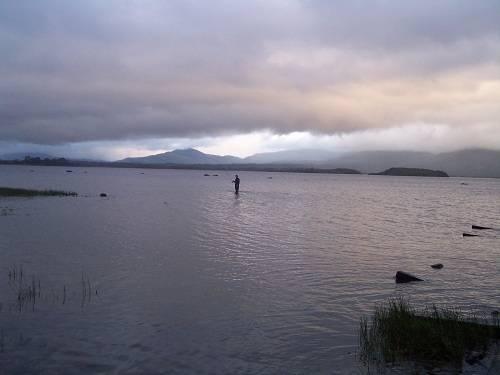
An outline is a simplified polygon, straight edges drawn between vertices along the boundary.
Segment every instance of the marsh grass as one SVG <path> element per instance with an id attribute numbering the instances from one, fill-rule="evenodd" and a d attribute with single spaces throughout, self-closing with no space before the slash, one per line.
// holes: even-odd
<path id="1" fill-rule="evenodd" d="M 17 304 L 19 311 L 23 311 L 27 306 L 31 306 L 31 307 L 34 312 L 37 300 L 41 298 L 41 282 L 33 276 L 29 282 L 26 278 L 24 274 L 22 265 L 18 267 L 15 266 L 8 270 L 9 284 L 14 289 L 17 299 Z"/>
<path id="2" fill-rule="evenodd" d="M 377 306 L 371 319 L 362 318 L 360 322 L 360 359 L 366 364 L 371 362 L 388 363 L 419 361 L 423 363 L 438 364 L 446 363 L 460 366 L 465 356 L 473 351 L 486 353 L 490 344 L 500 338 L 500 327 L 498 319 L 490 320 L 472 315 L 465 314 L 456 309 L 444 309 L 433 306 L 418 310 L 405 299 L 397 298 Z"/>
<path id="3" fill-rule="evenodd" d="M 30 197 L 43 196 L 47 197 L 54 196 L 77 196 L 78 194 L 74 192 L 61 191 L 55 190 L 36 190 L 30 189 L 16 188 L 0 187 L 0 197 Z"/>
<path id="4" fill-rule="evenodd" d="M 91 303 L 93 296 L 99 296 L 98 292 L 96 287 L 92 285 L 89 277 L 82 273 L 81 286 L 80 293 L 75 285 L 71 293 L 66 284 L 62 284 L 57 289 L 61 291 L 62 295 L 53 289 L 47 290 L 42 290 L 41 281 L 33 275 L 28 279 L 22 265 L 18 266 L 15 265 L 8 269 L 8 284 L 12 291 L 15 298 L 15 304 L 16 308 L 20 313 L 29 309 L 34 312 L 38 303 L 42 302 L 48 302 L 54 304 L 60 304 L 65 305 L 72 300 L 75 300 L 79 294 L 80 294 L 81 308 L 83 308 Z M 0 303 L 0 311 L 2 306 Z"/>

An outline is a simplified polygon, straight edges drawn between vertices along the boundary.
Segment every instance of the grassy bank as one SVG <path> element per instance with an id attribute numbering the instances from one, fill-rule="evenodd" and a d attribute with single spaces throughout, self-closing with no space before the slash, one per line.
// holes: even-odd
<path id="1" fill-rule="evenodd" d="M 0 187 L 0 197 L 27 197 L 46 196 L 44 197 L 53 196 L 77 196 L 78 194 L 74 192 L 70 192 L 54 190 L 37 190 L 17 188 Z"/>
<path id="2" fill-rule="evenodd" d="M 434 306 L 418 310 L 403 299 L 393 299 L 381 305 L 377 306 L 371 319 L 362 318 L 360 324 L 360 357 L 365 362 L 379 362 L 392 363 L 408 361 L 420 361 L 426 363 L 443 363 L 460 365 L 466 356 L 473 352 L 479 352 L 485 354 L 493 341 L 500 339 L 500 327 L 498 319 L 490 320 L 464 314 L 457 310 L 447 309 L 441 309 Z"/>

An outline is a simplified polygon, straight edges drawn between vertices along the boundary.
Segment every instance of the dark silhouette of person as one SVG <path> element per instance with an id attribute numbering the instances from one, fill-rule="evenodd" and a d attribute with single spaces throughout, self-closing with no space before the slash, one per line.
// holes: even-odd
<path id="1" fill-rule="evenodd" d="M 235 175 L 235 179 L 231 182 L 234 183 L 235 187 L 235 194 L 238 194 L 239 192 L 240 179 L 239 179 L 238 175 Z"/>

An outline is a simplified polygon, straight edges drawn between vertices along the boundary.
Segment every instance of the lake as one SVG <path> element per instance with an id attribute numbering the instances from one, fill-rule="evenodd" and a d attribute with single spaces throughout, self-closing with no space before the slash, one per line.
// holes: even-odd
<path id="1" fill-rule="evenodd" d="M 357 374 L 363 371 L 357 357 L 359 317 L 371 314 L 375 305 L 392 296 L 405 296 L 418 305 L 457 306 L 465 310 L 488 314 L 500 308 L 500 230 L 480 231 L 480 237 L 462 238 L 474 224 L 500 228 L 500 179 L 435 178 L 242 172 L 240 194 L 235 196 L 231 182 L 234 172 L 132 169 L 72 168 L 19 166 L 0 166 L 0 186 L 77 191 L 79 197 L 31 198 L 0 198 L 0 369 L 8 374 L 88 374 L 103 373 L 138 374 Z M 422 283 L 396 284 L 393 278 L 397 270 L 408 271 L 426 280 Z M 34 286 L 36 301 L 19 302 L 20 285 Z M 432 270 L 431 263 L 444 263 L 443 270 Z"/>

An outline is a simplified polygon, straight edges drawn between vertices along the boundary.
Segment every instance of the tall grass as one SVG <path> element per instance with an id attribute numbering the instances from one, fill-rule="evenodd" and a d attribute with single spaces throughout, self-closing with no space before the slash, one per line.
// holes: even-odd
<path id="1" fill-rule="evenodd" d="M 55 190 L 38 190 L 18 188 L 0 187 L 0 197 L 24 197 L 47 196 L 77 196 L 78 194 L 74 192 L 61 191 Z"/>
<path id="2" fill-rule="evenodd" d="M 442 363 L 461 364 L 465 356 L 472 351 L 480 351 L 485 353 L 492 342 L 500 338 L 500 327 L 498 319 L 492 321 L 472 315 L 465 314 L 455 309 L 443 309 L 433 306 L 418 310 L 403 298 L 396 298 L 377 306 L 371 319 L 365 317 L 360 320 L 360 357 L 363 362 L 379 362 L 391 363 L 409 361 L 420 361 L 426 363 Z"/>
<path id="3" fill-rule="evenodd" d="M 62 296 L 53 289 L 49 290 L 42 290 L 41 281 L 33 276 L 29 279 L 27 278 L 22 265 L 18 266 L 15 265 L 8 269 L 8 284 L 12 291 L 15 298 L 16 309 L 20 312 L 26 311 L 29 307 L 33 312 L 38 303 L 42 301 L 49 302 L 56 304 L 61 303 L 64 305 L 73 300 L 78 296 L 77 288 L 73 288 L 73 291 L 69 290 L 66 284 L 61 284 L 57 289 L 62 291 Z M 99 295 L 96 287 L 92 285 L 89 277 L 82 273 L 80 294 L 81 308 L 83 308 L 91 303 L 93 296 Z M 0 312 L 4 305 L 0 304 Z"/>

